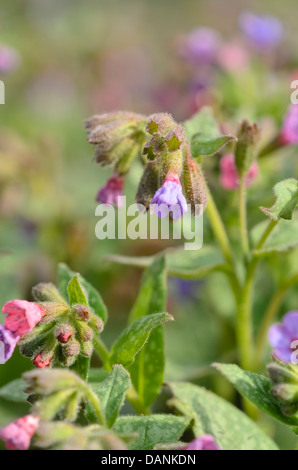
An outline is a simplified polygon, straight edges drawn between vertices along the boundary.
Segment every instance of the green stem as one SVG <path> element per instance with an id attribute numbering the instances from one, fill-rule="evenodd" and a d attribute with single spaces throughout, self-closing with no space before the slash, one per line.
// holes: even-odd
<path id="1" fill-rule="evenodd" d="M 223 223 L 219 213 L 209 189 L 206 184 L 206 189 L 208 197 L 208 203 L 206 209 L 213 231 L 216 237 L 226 261 L 231 265 L 235 264 L 234 263 L 232 251 L 228 237 Z"/>
<path id="2" fill-rule="evenodd" d="M 264 354 L 267 336 L 269 328 L 275 318 L 282 303 L 284 297 L 287 291 L 294 285 L 298 282 L 298 273 L 287 280 L 277 291 L 271 300 L 268 307 L 261 324 L 257 338 L 256 343 L 256 347 L 255 358 L 254 363 L 256 368 L 258 368 L 262 360 Z"/>
<path id="3" fill-rule="evenodd" d="M 135 411 L 139 414 L 144 415 L 149 415 L 151 414 L 149 408 L 144 407 L 144 406 L 139 398 L 137 393 L 133 386 L 131 386 L 131 388 L 126 392 L 126 396 L 128 400 L 133 407 Z"/>
<path id="4" fill-rule="evenodd" d="M 270 220 L 270 221 L 265 231 L 261 237 L 258 243 L 255 248 L 256 250 L 260 250 L 263 246 L 266 240 L 278 222 L 278 220 Z"/>
<path id="5" fill-rule="evenodd" d="M 244 172 L 240 177 L 238 195 L 239 193 L 239 216 L 240 230 L 240 234 L 242 249 L 243 254 L 245 259 L 248 259 L 249 251 L 249 245 L 247 225 L 247 221 L 246 200 L 246 192 L 245 179 L 246 175 Z"/>

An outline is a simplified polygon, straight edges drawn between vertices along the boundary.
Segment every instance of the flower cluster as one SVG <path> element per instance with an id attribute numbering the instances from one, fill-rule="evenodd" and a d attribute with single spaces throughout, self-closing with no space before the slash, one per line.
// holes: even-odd
<path id="1" fill-rule="evenodd" d="M 27 450 L 30 446 L 31 440 L 37 429 L 40 421 L 38 417 L 33 415 L 28 415 L 19 419 L 0 429 L 0 439 L 4 440 L 6 446 L 8 450 Z"/>

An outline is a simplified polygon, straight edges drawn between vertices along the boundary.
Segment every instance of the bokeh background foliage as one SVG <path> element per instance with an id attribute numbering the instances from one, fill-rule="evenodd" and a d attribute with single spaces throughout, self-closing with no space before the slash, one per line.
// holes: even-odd
<path id="1" fill-rule="evenodd" d="M 0 41 L 17 49 L 21 59 L 20 67 L 12 73 L 1 77 L 6 86 L 6 104 L 0 108 L 0 305 L 14 298 L 31 299 L 31 288 L 37 281 L 55 281 L 57 262 L 64 261 L 99 288 L 110 312 L 109 337 L 103 333 L 109 344 L 123 325 L 136 296 L 141 271 L 101 261 L 105 254 L 146 255 L 154 254 L 168 245 L 166 241 L 100 241 L 95 238 L 95 193 L 111 173 L 96 166 L 83 129 L 83 119 L 94 113 L 119 109 L 127 109 L 147 114 L 158 111 L 170 111 L 179 122 L 192 114 L 190 92 L 191 70 L 181 62 L 176 52 L 178 37 L 201 25 L 216 28 L 226 40 L 238 37 L 238 14 L 245 9 L 278 16 L 286 26 L 288 50 L 291 55 L 291 65 L 265 72 L 257 61 L 245 76 L 236 78 L 219 76 L 214 78 L 211 101 L 221 122 L 227 119 L 234 133 L 239 118 L 248 117 L 266 123 L 270 117 L 269 129 L 279 126 L 289 102 L 291 74 L 298 65 L 297 45 L 296 0 L 279 1 L 209 0 L 186 0 L 182 3 L 178 0 L 64 0 L 2 0 L 0 10 Z M 168 309 L 176 321 L 166 326 L 167 379 L 192 381 L 206 386 L 228 399 L 238 401 L 231 387 L 208 366 L 212 361 L 233 362 L 235 358 L 235 344 L 232 331 L 234 306 L 232 298 L 227 295 L 226 279 L 218 273 L 210 279 L 187 283 L 170 278 Z M 270 207 L 272 200 L 271 188 L 280 179 L 297 175 L 297 157 L 291 148 L 262 161 L 261 177 L 249 195 L 250 226 L 264 219 L 258 205 Z M 206 161 L 207 179 L 237 245 L 236 202 L 233 194 L 227 194 L 218 184 L 218 156 Z M 275 287 L 271 267 L 267 264 L 260 271 L 255 309 L 256 328 Z M 0 368 L 0 386 L 18 377 L 32 365 L 16 352 L 9 364 Z M 25 413 L 23 406 L 0 400 L 0 426 Z M 294 442 L 289 434 L 267 419 L 263 424 L 283 448 L 292 448 Z M 297 265 L 297 255 L 275 257 L 271 262 L 279 267 L 277 276 Z M 136 165 L 126 181 L 127 196 L 132 202 L 142 170 Z M 283 304 L 280 314 L 297 307 L 298 289 L 292 289 Z M 212 235 L 206 219 L 204 225 L 204 244 L 212 243 Z"/>

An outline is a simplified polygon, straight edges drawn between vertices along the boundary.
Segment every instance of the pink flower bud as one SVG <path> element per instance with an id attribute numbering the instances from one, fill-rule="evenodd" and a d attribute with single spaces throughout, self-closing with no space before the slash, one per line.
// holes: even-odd
<path id="1" fill-rule="evenodd" d="M 7 303 L 2 307 L 2 312 L 7 315 L 5 319 L 5 326 L 7 330 L 11 331 L 14 335 L 19 336 L 25 335 L 30 332 L 43 317 L 46 313 L 44 309 L 36 303 L 30 302 L 23 300 L 13 300 Z"/>
<path id="2" fill-rule="evenodd" d="M 50 366 L 52 359 L 50 358 L 43 361 L 42 358 L 42 354 L 38 354 L 35 358 L 33 362 L 36 367 L 39 368 L 45 368 Z"/>
<path id="3" fill-rule="evenodd" d="M 186 450 L 221 450 L 221 449 L 216 442 L 213 436 L 211 435 L 205 434 L 195 439 L 191 442 L 188 445 L 185 449 Z"/>
<path id="4" fill-rule="evenodd" d="M 0 438 L 5 441 L 5 444 L 8 450 L 27 450 L 30 446 L 31 440 L 37 429 L 39 425 L 39 418 L 33 415 L 27 415 L 4 427 L 0 429 Z"/>
<path id="5" fill-rule="evenodd" d="M 119 208 L 121 204 L 118 198 L 123 195 L 124 178 L 116 174 L 114 174 L 107 182 L 105 186 L 100 189 L 96 197 L 96 201 L 105 204 L 115 204 Z"/>
<path id="6" fill-rule="evenodd" d="M 297 145 L 298 143 L 298 105 L 292 105 L 289 109 L 287 114 L 284 120 L 282 129 L 281 134 L 281 140 L 284 145 Z"/>
<path id="7" fill-rule="evenodd" d="M 230 190 L 234 190 L 238 188 L 239 180 L 239 175 L 235 163 L 235 158 L 233 154 L 227 154 L 221 158 L 220 163 L 220 180 L 221 184 L 225 189 Z M 259 174 L 259 168 L 257 162 L 253 162 L 246 176 L 246 187 L 250 186 Z"/>

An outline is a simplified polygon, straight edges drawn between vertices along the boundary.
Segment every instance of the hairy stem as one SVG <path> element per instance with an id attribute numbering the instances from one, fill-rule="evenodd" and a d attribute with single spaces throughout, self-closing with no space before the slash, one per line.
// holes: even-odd
<path id="1" fill-rule="evenodd" d="M 249 254 L 249 245 L 247 225 L 247 221 L 246 198 L 246 193 L 245 178 L 246 176 L 244 172 L 240 177 L 238 194 L 239 196 L 239 217 L 240 231 L 240 235 L 242 250 L 245 259 L 247 259 Z"/>

